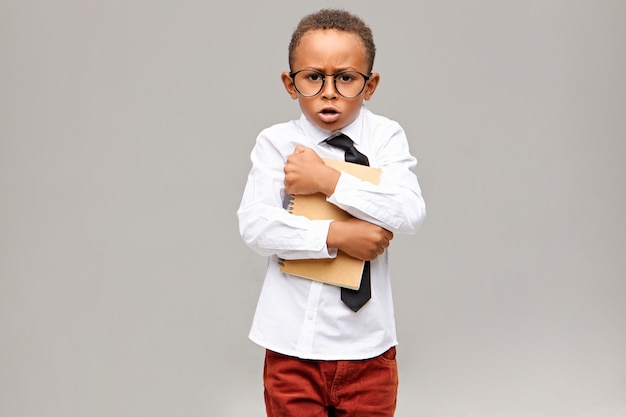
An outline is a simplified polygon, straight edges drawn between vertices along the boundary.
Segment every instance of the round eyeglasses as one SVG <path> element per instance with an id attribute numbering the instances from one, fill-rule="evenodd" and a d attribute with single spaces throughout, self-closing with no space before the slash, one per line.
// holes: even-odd
<path id="1" fill-rule="evenodd" d="M 305 69 L 299 71 L 293 72 L 289 74 L 293 80 L 295 88 L 302 96 L 309 97 L 315 96 L 321 92 L 325 84 L 327 77 L 332 77 L 336 92 L 345 98 L 353 98 L 359 95 L 364 89 L 366 84 L 370 77 L 354 70 L 349 70 L 327 75 L 315 70 Z"/>

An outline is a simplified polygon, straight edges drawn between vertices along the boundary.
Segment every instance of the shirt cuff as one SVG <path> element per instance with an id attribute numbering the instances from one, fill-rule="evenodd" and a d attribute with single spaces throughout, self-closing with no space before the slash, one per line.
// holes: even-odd
<path id="1" fill-rule="evenodd" d="M 335 258 L 337 254 L 337 249 L 333 248 L 328 248 L 326 244 L 330 223 L 334 220 L 319 220 L 311 222 L 311 227 L 308 231 L 307 236 L 307 247 L 316 248 L 312 250 L 319 252 L 320 258 Z"/>
<path id="2" fill-rule="evenodd" d="M 342 172 L 336 184 L 333 194 L 327 197 L 327 201 L 337 205 L 341 204 L 342 196 L 354 191 L 354 190 L 359 188 L 361 184 L 361 180 L 355 177 Z"/>

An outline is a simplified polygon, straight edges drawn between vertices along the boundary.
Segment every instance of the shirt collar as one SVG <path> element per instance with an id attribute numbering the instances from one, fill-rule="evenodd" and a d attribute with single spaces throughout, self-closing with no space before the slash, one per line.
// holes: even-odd
<path id="1" fill-rule="evenodd" d="M 314 142 L 321 143 L 330 136 L 333 132 L 322 129 L 312 123 L 302 114 L 300 120 L 305 135 L 313 139 Z M 360 143 L 362 124 L 362 120 L 365 108 L 366 107 L 362 106 L 356 119 L 350 124 L 340 130 L 342 132 L 352 139 L 354 143 L 358 145 Z"/>

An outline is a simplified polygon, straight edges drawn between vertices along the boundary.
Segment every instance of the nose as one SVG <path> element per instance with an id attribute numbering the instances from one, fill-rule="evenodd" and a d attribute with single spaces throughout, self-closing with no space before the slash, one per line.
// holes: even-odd
<path id="1" fill-rule="evenodd" d="M 323 84 L 322 91 L 322 97 L 326 99 L 333 99 L 337 97 L 337 92 L 335 88 L 334 81 L 334 77 L 332 76 L 326 76 L 324 86 Z"/>

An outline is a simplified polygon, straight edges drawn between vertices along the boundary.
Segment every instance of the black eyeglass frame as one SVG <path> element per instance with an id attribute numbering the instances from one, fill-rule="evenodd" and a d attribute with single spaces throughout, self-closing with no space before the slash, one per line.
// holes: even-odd
<path id="1" fill-rule="evenodd" d="M 325 85 L 327 77 L 333 77 L 333 85 L 338 94 L 345 98 L 354 98 L 358 96 L 362 93 L 366 86 L 368 81 L 372 77 L 355 70 L 345 70 L 338 72 L 334 74 L 325 74 L 319 71 L 311 69 L 304 69 L 294 72 L 290 72 L 289 75 L 292 78 L 296 91 L 300 94 L 305 97 L 313 97 L 319 94 L 323 89 Z M 337 87 L 336 80 L 337 80 L 337 76 L 348 73 L 353 73 L 351 72 L 357 73 L 364 78 L 364 82 L 362 87 L 360 91 L 356 94 L 352 96 L 346 96 L 342 94 Z M 309 94 L 311 95 L 304 94 L 297 88 L 297 84 L 295 80 L 297 74 L 304 71 L 307 71 L 318 74 L 323 77 L 321 85 L 319 90 L 314 94 Z"/>

